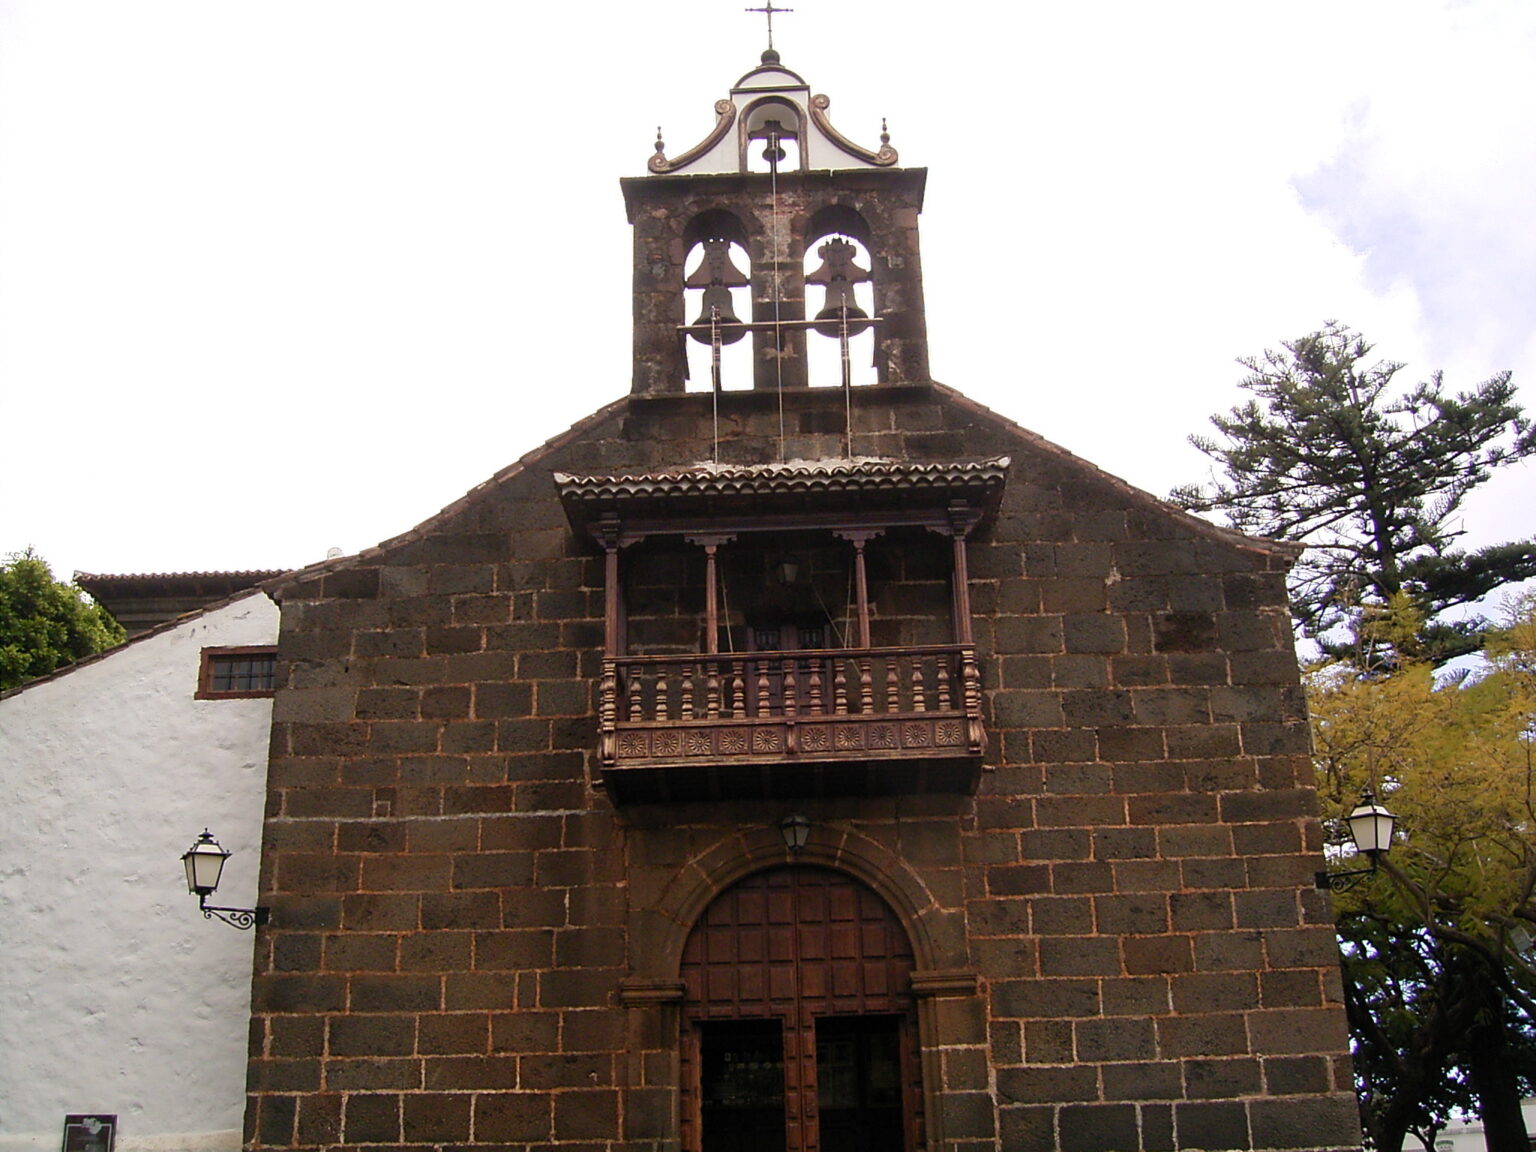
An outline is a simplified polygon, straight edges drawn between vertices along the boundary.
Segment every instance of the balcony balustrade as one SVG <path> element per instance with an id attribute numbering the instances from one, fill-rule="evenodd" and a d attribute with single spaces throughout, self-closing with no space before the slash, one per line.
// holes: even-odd
<path id="1" fill-rule="evenodd" d="M 973 784 L 983 746 L 979 676 L 973 645 L 939 645 L 896 648 L 856 648 L 680 656 L 634 656 L 605 659 L 601 698 L 600 760 L 609 789 L 627 799 L 813 791 L 834 792 L 908 789 L 921 776 L 935 790 L 964 790 Z M 793 771 L 795 765 L 818 766 L 805 772 Z M 767 778 L 760 767 L 775 768 Z"/>

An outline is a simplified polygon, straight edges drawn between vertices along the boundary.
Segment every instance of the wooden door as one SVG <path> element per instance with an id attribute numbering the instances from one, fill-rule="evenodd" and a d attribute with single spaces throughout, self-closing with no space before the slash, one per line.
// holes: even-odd
<path id="1" fill-rule="evenodd" d="M 913 957 L 907 934 L 889 907 L 867 887 L 831 869 L 777 868 L 747 877 L 717 898 L 694 927 L 684 951 L 682 974 L 687 987 L 682 1035 L 684 1147 L 694 1152 L 915 1152 L 922 1147 L 920 1082 L 914 1010 L 909 990 Z"/>

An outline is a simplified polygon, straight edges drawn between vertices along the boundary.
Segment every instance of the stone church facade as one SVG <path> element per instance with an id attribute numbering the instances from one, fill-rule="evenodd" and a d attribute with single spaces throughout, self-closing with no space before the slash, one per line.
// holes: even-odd
<path id="1" fill-rule="evenodd" d="M 1359 1145 L 1330 908 L 1311 883 L 1322 849 L 1283 579 L 1294 553 L 1190 518 L 929 379 L 917 229 L 925 172 L 841 137 L 810 90 L 770 52 L 719 104 L 710 138 L 623 185 L 635 237 L 634 389 L 394 541 L 275 583 L 282 612 L 261 886 L 272 921 L 257 934 L 246 1141 L 256 1149 L 369 1146 L 654 1151 L 1349 1149 Z M 804 366 L 815 341 L 874 362 L 874 382 L 818 384 Z M 709 377 L 735 353 L 751 364 L 743 387 Z"/>

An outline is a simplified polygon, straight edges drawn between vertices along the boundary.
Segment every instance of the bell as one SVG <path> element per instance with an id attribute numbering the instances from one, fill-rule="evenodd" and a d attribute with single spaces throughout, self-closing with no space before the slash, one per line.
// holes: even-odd
<path id="1" fill-rule="evenodd" d="M 805 283 L 824 286 L 827 292 L 824 306 L 816 316 L 815 330 L 824 335 L 836 338 L 843 334 L 845 321 L 847 334 L 853 336 L 868 327 L 868 315 L 856 303 L 854 285 L 870 279 L 869 272 L 854 263 L 855 249 L 853 243 L 835 236 L 816 250 L 823 262 L 820 268 L 805 277 Z"/>
<path id="2" fill-rule="evenodd" d="M 795 133 L 786 131 L 781 121 L 774 119 L 765 120 L 761 128 L 750 133 L 753 138 L 764 139 L 766 143 L 762 156 L 775 170 L 787 157 L 787 153 L 779 141 L 786 136 L 794 137 Z"/>
<path id="3" fill-rule="evenodd" d="M 745 333 L 740 320 L 734 313 L 730 290 L 720 285 L 713 285 L 704 289 L 700 315 L 694 322 L 693 330 L 689 333 L 694 339 L 706 344 L 712 343 L 713 334 L 709 327 L 716 322 L 722 326 L 718 336 L 722 344 L 730 344 L 740 340 Z M 724 327 L 734 324 L 738 327 Z"/>
<path id="4" fill-rule="evenodd" d="M 860 333 L 869 327 L 867 314 L 850 299 L 835 305 L 831 302 L 831 291 L 829 288 L 829 304 L 816 314 L 814 330 L 829 337 L 838 338 L 843 334 L 845 320 L 847 335 L 851 337 Z"/>
<path id="5" fill-rule="evenodd" d="M 731 288 L 750 286 L 750 279 L 736 268 L 731 258 L 729 241 L 719 236 L 703 239 L 704 257 L 699 266 L 685 281 L 685 288 L 703 288 L 701 311 L 693 326 L 706 329 L 689 332 L 694 339 L 706 344 L 712 343 L 713 334 L 708 328 L 714 321 L 722 325 L 738 325 L 742 323 L 734 312 Z M 723 330 L 719 333 L 721 344 L 735 343 L 746 333 L 740 326 Z"/>

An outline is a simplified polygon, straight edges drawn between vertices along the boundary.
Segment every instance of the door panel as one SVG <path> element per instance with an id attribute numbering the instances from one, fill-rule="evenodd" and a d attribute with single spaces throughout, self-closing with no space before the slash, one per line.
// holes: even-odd
<path id="1" fill-rule="evenodd" d="M 686 989 L 682 1044 L 684 1147 L 693 1152 L 915 1152 L 922 1148 L 921 1100 L 914 1011 L 909 991 L 913 955 L 904 928 L 881 898 L 851 878 L 824 868 L 779 868 L 749 876 L 716 899 L 695 926 L 685 948 L 682 971 Z M 737 1099 L 748 1063 L 780 1088 L 782 1125 L 776 1128 L 762 1117 L 732 1114 L 726 1098 Z"/>

